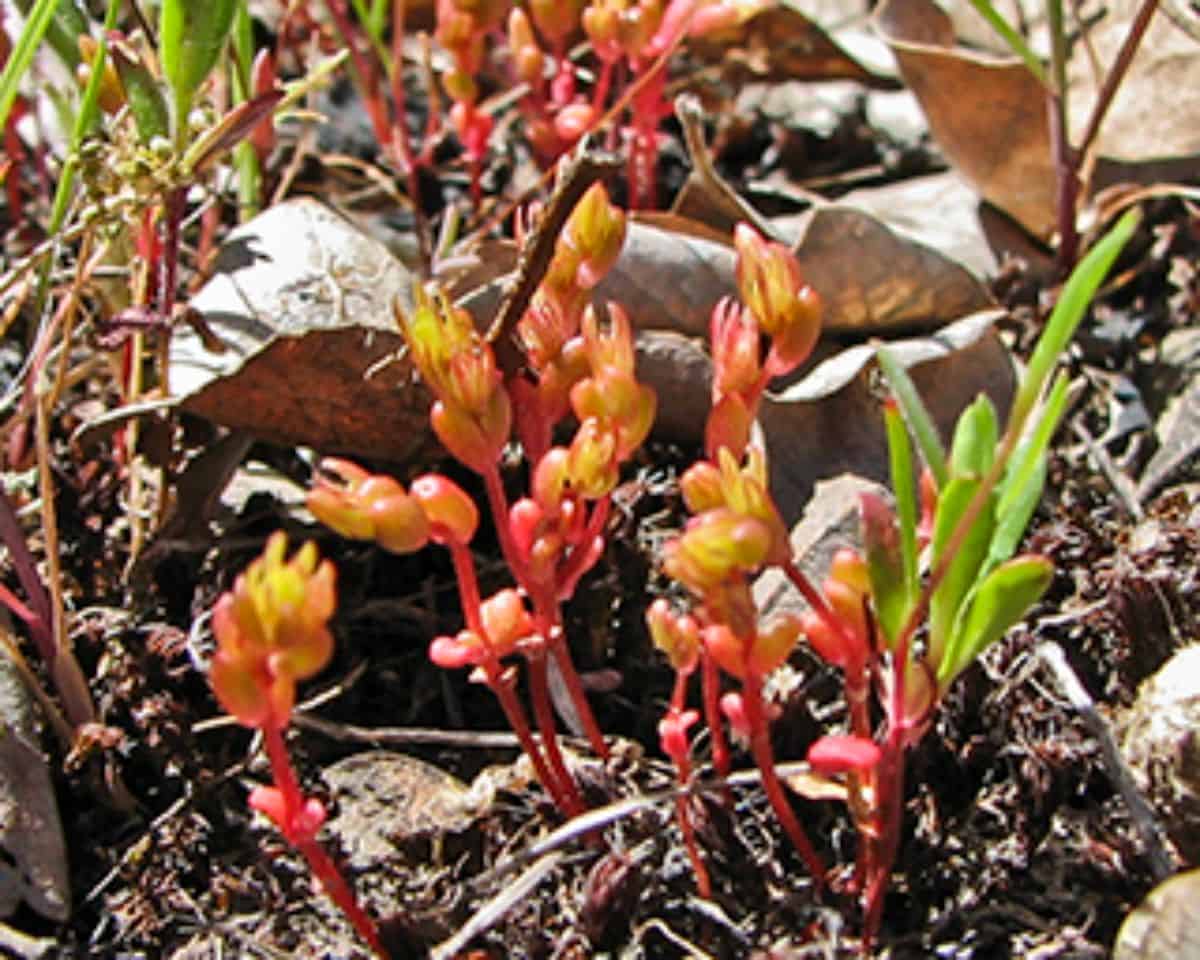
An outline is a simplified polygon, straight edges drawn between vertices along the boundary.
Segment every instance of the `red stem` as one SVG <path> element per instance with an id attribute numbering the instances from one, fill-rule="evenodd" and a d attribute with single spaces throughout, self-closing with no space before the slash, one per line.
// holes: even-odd
<path id="1" fill-rule="evenodd" d="M 690 797 L 684 791 L 690 782 L 692 774 L 689 756 L 685 752 L 673 757 L 681 792 L 675 797 L 676 815 L 684 845 L 696 876 L 698 894 L 705 899 L 711 899 L 712 893 L 711 879 L 697 843 L 691 815 Z M 689 672 L 677 671 L 674 690 L 669 711 L 669 715 L 678 715 L 683 711 Z"/>
<path id="2" fill-rule="evenodd" d="M 805 862 L 818 888 L 824 885 L 824 865 L 813 848 L 790 805 L 775 770 L 775 764 L 762 697 L 762 678 L 753 671 L 748 671 L 742 685 L 742 700 L 749 727 L 752 753 L 760 772 L 764 791 L 785 832 Z"/>
<path id="3" fill-rule="evenodd" d="M 586 809 L 573 777 L 566 766 L 559 747 L 552 706 L 548 693 L 546 651 L 542 650 L 531 650 L 527 656 L 529 668 L 531 698 L 542 745 L 550 765 L 565 794 L 564 812 L 570 817 L 583 813 Z"/>
<path id="4" fill-rule="evenodd" d="M 485 657 L 482 666 L 485 682 L 501 704 L 502 709 L 521 746 L 533 765 L 539 780 L 559 808 L 565 812 L 569 811 L 569 799 L 562 785 L 552 772 L 534 738 L 523 708 L 483 626 L 480 610 L 481 604 L 476 571 L 469 547 L 450 540 L 448 545 L 452 558 L 459 590 L 460 602 L 468 628 L 479 637 L 484 645 Z"/>
<path id="5" fill-rule="evenodd" d="M 311 871 L 360 936 L 379 957 L 387 958 L 391 955 L 383 946 L 375 923 L 359 904 L 351 888 L 323 847 L 310 835 L 292 829 L 292 825 L 300 814 L 305 803 L 284 742 L 282 728 L 270 724 L 262 730 L 266 750 L 271 765 L 274 782 L 284 800 L 285 823 L 281 825 L 286 838 L 302 853 Z"/>
<path id="6" fill-rule="evenodd" d="M 710 730 L 713 766 L 717 774 L 723 781 L 729 777 L 731 770 L 731 760 L 728 742 L 725 736 L 720 705 L 720 674 L 716 663 L 706 651 L 702 650 L 700 655 L 702 670 L 702 692 L 705 720 Z M 727 805 L 731 805 L 732 797 L 726 785 L 725 798 Z"/>

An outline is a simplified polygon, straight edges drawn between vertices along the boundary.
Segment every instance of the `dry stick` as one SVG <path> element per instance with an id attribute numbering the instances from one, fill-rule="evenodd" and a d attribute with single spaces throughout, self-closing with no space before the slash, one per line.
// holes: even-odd
<path id="1" fill-rule="evenodd" d="M 1080 715 L 1089 731 L 1099 744 L 1107 771 L 1120 792 L 1142 841 L 1156 882 L 1161 882 L 1175 872 L 1176 866 L 1163 840 L 1161 828 L 1152 810 L 1140 791 L 1114 740 L 1110 729 L 1057 643 L 1051 641 L 1041 644 L 1037 649 L 1038 657 L 1048 666 L 1071 705 Z"/>
<path id="2" fill-rule="evenodd" d="M 1158 6 L 1158 0 L 1144 0 L 1125 37 L 1118 55 L 1105 80 L 1096 103 L 1091 113 L 1087 127 L 1078 149 L 1078 155 L 1083 158 L 1089 153 L 1105 117 L 1143 38 L 1152 17 Z"/>

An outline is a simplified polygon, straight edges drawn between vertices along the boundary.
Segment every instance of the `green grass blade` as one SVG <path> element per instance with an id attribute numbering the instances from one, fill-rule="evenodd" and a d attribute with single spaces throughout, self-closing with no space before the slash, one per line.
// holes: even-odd
<path id="1" fill-rule="evenodd" d="M 1126 213 L 1110 231 L 1092 248 L 1071 273 L 1032 355 L 1013 406 L 1009 424 L 1021 430 L 1024 420 L 1032 411 L 1053 368 L 1073 337 L 1095 293 L 1107 275 L 1113 263 L 1140 223 L 1140 211 L 1133 209 Z"/>
<path id="2" fill-rule="evenodd" d="M 988 0 L 971 0 L 972 6 L 986 20 L 1005 42 L 1016 56 L 1020 58 L 1039 81 L 1044 85 L 1047 81 L 1044 65 L 1022 37 L 995 8 Z"/>
<path id="3" fill-rule="evenodd" d="M 19 85 L 44 37 L 56 10 L 58 0 L 39 0 L 32 9 L 21 33 L 0 76 L 0 129 L 5 125 L 19 89 Z"/>
<path id="4" fill-rule="evenodd" d="M 895 497 L 905 589 L 911 600 L 916 598 L 918 586 L 918 562 L 916 536 L 918 505 L 911 443 L 907 429 L 896 405 L 889 403 L 884 407 L 885 427 L 887 437 L 892 488 Z"/>
<path id="5" fill-rule="evenodd" d="M 908 425 L 913 432 L 924 459 L 931 470 L 939 489 L 943 487 L 948 477 L 945 449 L 936 427 L 908 372 L 885 346 L 879 344 L 876 348 L 876 357 Z"/>

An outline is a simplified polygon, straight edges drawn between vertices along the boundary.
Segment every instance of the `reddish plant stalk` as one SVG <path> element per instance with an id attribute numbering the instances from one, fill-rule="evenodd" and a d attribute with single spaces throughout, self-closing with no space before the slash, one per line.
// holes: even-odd
<path id="1" fill-rule="evenodd" d="M 328 854 L 308 831 L 293 829 L 304 806 L 304 799 L 284 744 L 282 727 L 267 725 L 262 731 L 275 785 L 284 800 L 284 823 L 280 824 L 286 839 L 301 852 L 314 876 L 318 879 L 326 892 L 343 913 L 359 935 L 379 957 L 387 958 L 391 955 L 383 946 L 375 923 L 359 904 L 353 892 Z"/>
<path id="2" fill-rule="evenodd" d="M 686 791 L 692 776 L 691 764 L 687 752 L 679 752 L 674 758 L 680 790 L 675 799 L 676 815 L 685 849 L 691 862 L 697 883 L 697 891 L 702 898 L 710 899 L 712 895 L 711 879 L 696 839 L 689 796 Z M 675 686 L 669 711 L 672 716 L 677 716 L 683 712 L 689 675 L 681 671 L 676 674 Z"/>
<path id="3" fill-rule="evenodd" d="M 530 681 L 530 693 L 539 734 L 550 766 L 562 786 L 565 802 L 562 809 L 569 816 L 579 815 L 586 810 L 574 779 L 566 765 L 559 746 L 553 710 L 548 691 L 546 650 L 544 646 L 540 649 L 531 649 L 527 655 Z"/>
<path id="4" fill-rule="evenodd" d="M 390 142 L 390 125 L 384 103 L 380 95 L 377 72 L 368 62 L 359 47 L 357 34 L 350 20 L 342 0 L 325 0 L 325 5 L 335 23 L 336 28 L 350 54 L 352 68 L 358 78 L 364 102 L 378 143 L 382 145 Z"/>
<path id="5" fill-rule="evenodd" d="M 533 765 L 538 779 L 559 808 L 565 811 L 569 809 L 569 794 L 547 764 L 545 757 L 534 738 L 524 710 L 513 688 L 513 684 L 496 655 L 485 630 L 480 615 L 481 604 L 475 567 L 468 547 L 450 540 L 449 546 L 459 587 L 460 601 L 468 628 L 478 636 L 484 645 L 485 657 L 482 666 L 485 682 L 499 701 L 507 721 L 516 735 L 523 750 Z"/>
<path id="6" fill-rule="evenodd" d="M 707 652 L 702 651 L 700 656 L 701 664 L 702 696 L 706 723 L 710 731 L 712 757 L 714 768 L 719 778 L 724 782 L 729 777 L 732 765 L 729 746 L 724 731 L 720 702 L 720 673 L 717 664 Z M 732 797 L 727 786 L 724 789 L 724 797 L 727 805 L 731 805 Z"/>
<path id="7" fill-rule="evenodd" d="M 764 791 L 785 832 L 805 862 L 818 888 L 824 885 L 824 866 L 796 817 L 775 770 L 775 763 L 762 695 L 762 677 L 752 669 L 747 671 L 742 684 L 742 700 L 750 735 L 751 750 L 760 772 Z"/>

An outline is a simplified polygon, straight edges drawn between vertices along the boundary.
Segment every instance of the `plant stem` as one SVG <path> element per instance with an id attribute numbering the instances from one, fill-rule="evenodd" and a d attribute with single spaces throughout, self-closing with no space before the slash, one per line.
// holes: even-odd
<path id="1" fill-rule="evenodd" d="M 323 847 L 307 832 L 294 830 L 293 825 L 304 805 L 304 800 L 283 739 L 283 729 L 269 724 L 262 731 L 275 785 L 283 798 L 285 822 L 281 826 L 286 837 L 303 855 L 311 871 L 360 936 L 379 957 L 388 958 L 390 953 L 383 947 L 376 924 L 360 905 L 345 879 Z"/>
<path id="2" fill-rule="evenodd" d="M 706 723 L 710 729 L 712 757 L 714 768 L 718 776 L 724 781 L 729 777 L 731 770 L 731 762 L 728 742 L 725 736 L 720 705 L 720 674 L 716 663 L 706 651 L 702 650 L 700 655 L 702 674 L 702 696 Z M 727 806 L 732 804 L 732 796 L 727 785 L 724 790 L 724 796 Z"/>
<path id="3" fill-rule="evenodd" d="M 680 791 L 675 798 L 676 816 L 684 846 L 696 876 L 697 891 L 702 898 L 711 900 L 712 892 L 711 879 L 696 840 L 695 831 L 691 816 L 690 798 L 686 790 L 691 780 L 692 772 L 689 756 L 685 751 L 674 757 Z M 689 677 L 689 672 L 677 671 L 669 715 L 675 717 L 682 713 L 686 696 L 686 688 Z"/>
<path id="4" fill-rule="evenodd" d="M 563 788 L 548 766 L 541 750 L 534 739 L 524 710 L 514 691 L 511 676 L 504 668 L 496 654 L 482 622 L 480 611 L 481 604 L 475 567 L 469 548 L 452 540 L 449 545 L 459 589 L 460 602 L 468 628 L 479 637 L 484 645 L 485 657 L 482 667 L 485 682 L 499 701 L 507 721 L 516 735 L 523 750 L 533 765 L 538 779 L 560 809 L 567 810 L 568 798 Z"/>
<path id="5" fill-rule="evenodd" d="M 586 810 L 574 779 L 566 765 L 559 746 L 552 705 L 548 694 L 546 649 L 533 649 L 527 655 L 530 677 L 530 689 L 534 712 L 542 744 L 551 768 L 561 786 L 564 797 L 562 808 L 566 816 L 577 816 Z"/>
<path id="6" fill-rule="evenodd" d="M 824 865 L 816 853 L 796 817 L 775 771 L 775 764 L 762 695 L 762 677 L 750 669 L 743 680 L 742 699 L 750 734 L 751 749 L 760 773 L 764 791 L 785 832 L 804 861 L 818 888 L 824 886 Z"/>
<path id="7" fill-rule="evenodd" d="M 789 560 L 781 566 L 787 576 L 813 610 L 830 629 L 840 636 L 846 649 L 854 649 L 857 642 L 844 621 L 829 605 L 823 594 L 793 560 Z"/>

